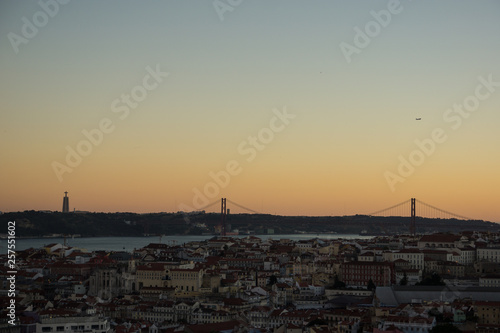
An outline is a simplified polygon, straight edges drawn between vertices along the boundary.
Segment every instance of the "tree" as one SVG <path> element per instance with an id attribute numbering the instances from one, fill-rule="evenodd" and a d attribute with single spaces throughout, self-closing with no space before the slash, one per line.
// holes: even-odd
<path id="1" fill-rule="evenodd" d="M 376 289 L 376 286 L 371 278 L 370 279 L 368 282 L 367 289 L 368 290 L 372 291 Z"/>
<path id="2" fill-rule="evenodd" d="M 268 285 L 271 286 L 277 283 L 277 277 L 275 275 L 271 275 L 269 278 L 269 280 Z"/>
<path id="3" fill-rule="evenodd" d="M 415 285 L 432 286 L 442 286 L 446 284 L 442 281 L 442 280 L 441 276 L 438 274 L 434 272 L 431 276 L 428 276 L 420 282 Z"/>
<path id="4" fill-rule="evenodd" d="M 443 314 L 435 307 L 432 308 L 432 309 L 428 311 L 428 314 L 431 316 L 435 317 L 437 322 L 442 322 L 444 318 Z"/>
<path id="5" fill-rule="evenodd" d="M 404 275 L 400 282 L 400 285 L 404 286 L 408 284 L 408 280 L 407 276 L 406 271 L 404 271 Z"/>
<path id="6" fill-rule="evenodd" d="M 339 280 L 338 276 L 335 273 L 334 280 L 333 289 L 341 289 L 345 288 L 345 283 Z"/>
<path id="7" fill-rule="evenodd" d="M 428 332 L 430 333 L 461 333 L 461 330 L 457 327 L 452 324 L 448 323 L 444 324 L 441 324 L 434 327 Z"/>

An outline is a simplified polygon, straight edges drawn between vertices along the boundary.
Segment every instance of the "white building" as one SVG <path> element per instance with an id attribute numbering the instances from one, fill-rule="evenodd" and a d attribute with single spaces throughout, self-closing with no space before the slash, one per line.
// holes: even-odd
<path id="1" fill-rule="evenodd" d="M 439 249 L 460 248 L 465 247 L 469 243 L 467 238 L 459 235 L 449 234 L 433 234 L 427 235 L 422 236 L 418 243 L 418 248 L 421 249 L 430 248 L 435 249 L 435 248 Z"/>
<path id="2" fill-rule="evenodd" d="M 366 251 L 368 252 L 364 252 L 359 255 L 358 256 L 358 261 L 368 262 L 372 262 L 376 261 L 375 253 L 371 251 Z"/>
<path id="3" fill-rule="evenodd" d="M 427 333 L 436 325 L 436 321 L 434 317 L 425 318 L 420 316 L 414 317 L 393 316 L 389 316 L 383 323 L 381 329 L 385 331 L 392 326 L 396 327 L 405 333 Z"/>
<path id="4" fill-rule="evenodd" d="M 458 259 L 458 263 L 465 265 L 469 265 L 474 263 L 476 260 L 476 248 L 467 247 L 466 248 L 456 249 L 455 250 L 459 255 Z"/>
<path id="5" fill-rule="evenodd" d="M 477 260 L 480 261 L 485 261 L 495 263 L 500 263 L 500 248 L 478 248 L 477 251 Z"/>
<path id="6" fill-rule="evenodd" d="M 488 275 L 479 278 L 479 286 L 482 287 L 491 287 L 500 288 L 500 275 Z"/>
<path id="7" fill-rule="evenodd" d="M 388 252 L 384 253 L 384 258 L 389 261 L 394 262 L 398 260 L 403 260 L 409 263 L 410 267 L 413 269 L 424 270 L 424 253 L 417 249 L 404 249 L 394 252 Z"/>
<path id="8" fill-rule="evenodd" d="M 396 284 L 400 284 L 405 275 L 406 275 L 407 281 L 407 285 L 414 285 L 419 282 L 421 281 L 422 274 L 422 270 L 416 269 L 412 269 L 408 270 L 397 270 L 395 274 L 396 276 Z"/>
<path id="9" fill-rule="evenodd" d="M 81 332 L 96 333 L 105 333 L 110 332 L 110 324 L 107 319 L 91 316 L 89 317 L 58 317 L 41 319 L 41 323 L 36 323 L 36 333 L 55 332 L 72 332 L 77 333 Z"/>

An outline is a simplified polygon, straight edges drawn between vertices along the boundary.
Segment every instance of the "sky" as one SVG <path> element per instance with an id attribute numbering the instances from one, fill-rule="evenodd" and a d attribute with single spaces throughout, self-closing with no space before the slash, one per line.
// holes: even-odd
<path id="1" fill-rule="evenodd" d="M 3 1 L 0 5 L 0 185 L 0 211 L 61 210 L 63 193 L 68 190 L 70 209 L 101 212 L 167 212 L 200 210 L 223 197 L 259 212 L 284 215 L 340 215 L 367 214 L 413 198 L 463 216 L 500 222 L 500 130 L 500 1 L 396 1 L 201 0 L 153 1 L 42 0 L 38 1 Z M 246 212 L 229 203 L 232 212 Z M 218 204 L 205 209 L 218 212 Z"/>

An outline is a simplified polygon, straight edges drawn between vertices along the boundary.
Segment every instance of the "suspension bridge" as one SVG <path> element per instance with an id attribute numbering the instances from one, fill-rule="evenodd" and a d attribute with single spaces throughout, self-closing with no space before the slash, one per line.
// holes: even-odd
<path id="1" fill-rule="evenodd" d="M 416 223 L 417 217 L 423 218 L 440 219 L 448 219 L 473 220 L 473 219 L 457 214 L 448 211 L 434 206 L 413 198 L 384 209 L 368 214 L 370 216 L 408 216 L 408 211 L 411 218 L 409 229 L 410 234 L 415 235 L 416 231 Z M 417 203 L 419 208 L 417 213 Z"/>
<path id="2" fill-rule="evenodd" d="M 392 206 L 364 215 L 372 217 L 410 217 L 410 221 L 409 230 L 410 234 L 415 235 L 416 231 L 417 218 L 440 219 L 475 220 L 434 206 L 414 198 L 412 198 Z M 220 203 L 221 223 L 221 234 L 225 235 L 225 228 L 228 211 L 227 203 L 240 210 L 254 214 L 267 214 L 251 209 L 226 198 L 222 198 L 200 208 L 200 210 L 206 210 Z"/>

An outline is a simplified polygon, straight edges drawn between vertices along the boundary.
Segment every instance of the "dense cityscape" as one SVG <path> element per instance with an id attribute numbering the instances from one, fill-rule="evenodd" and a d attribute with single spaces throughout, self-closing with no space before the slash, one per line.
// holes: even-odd
<path id="1" fill-rule="evenodd" d="M 0 333 L 500 333 L 500 65 L 500 0 L 443 0 L 437 1 L 387 0 L 354 1 L 184 0 L 74 0 L 0 1 L 0 185 Z"/>
<path id="2" fill-rule="evenodd" d="M 218 236 L 203 241 L 180 244 L 151 243 L 132 252 L 118 251 L 87 251 L 57 243 L 48 244 L 42 248 L 18 251 L 16 257 L 15 326 L 9 325 L 9 294 L 11 268 L 2 266 L 2 332 L 254 332 L 424 333 L 433 332 L 468 332 L 487 333 L 498 332 L 500 324 L 500 234 L 469 231 L 458 234 L 399 235 L 348 240 L 328 240 L 316 238 L 297 241 L 284 239 L 266 240 L 253 236 L 235 238 Z"/>

